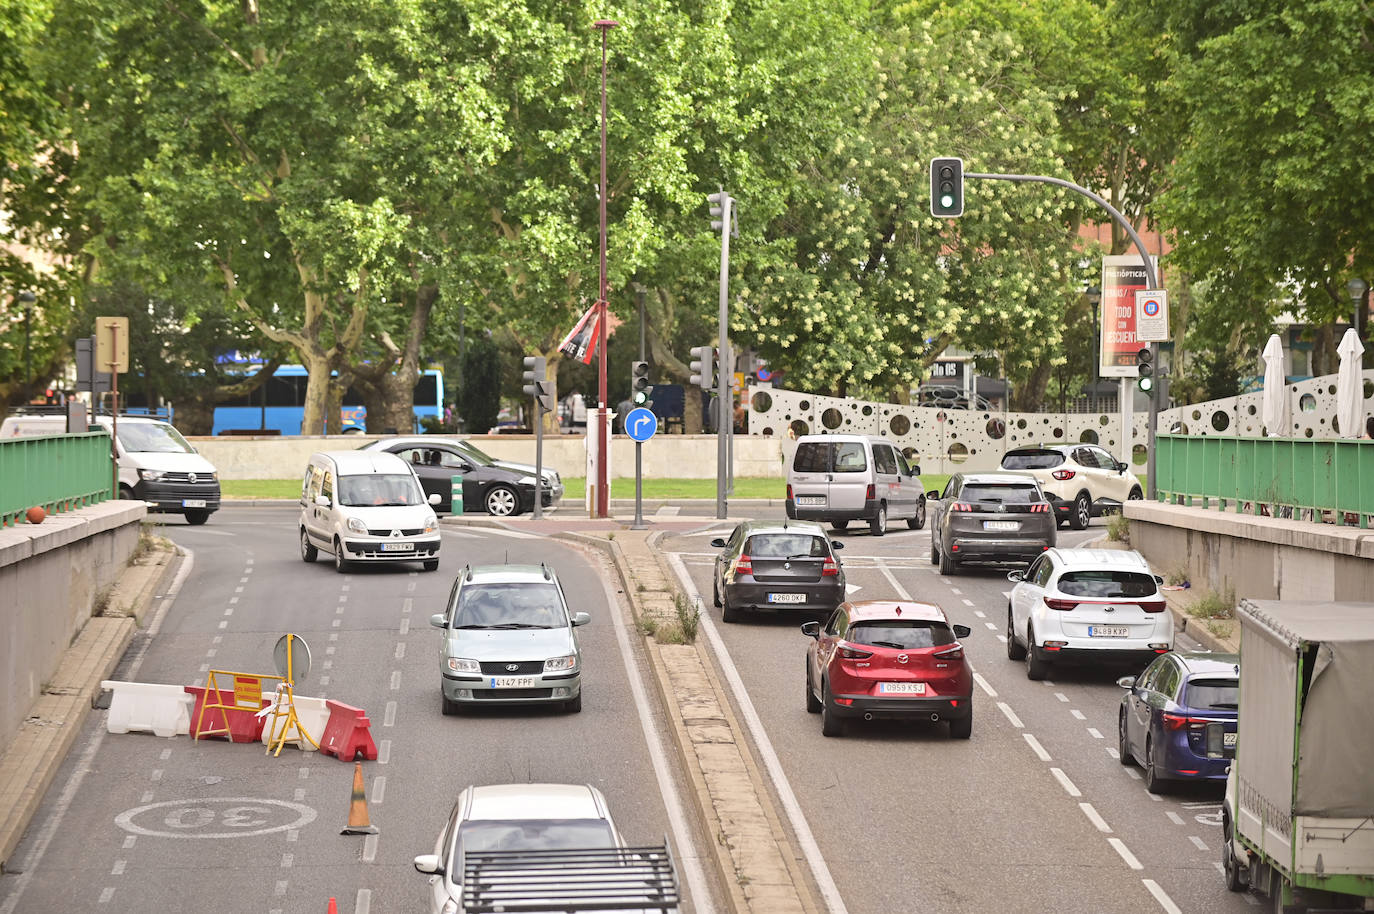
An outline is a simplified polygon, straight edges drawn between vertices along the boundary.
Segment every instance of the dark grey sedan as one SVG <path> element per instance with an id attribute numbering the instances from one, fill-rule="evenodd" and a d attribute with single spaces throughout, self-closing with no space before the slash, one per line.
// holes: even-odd
<path id="1" fill-rule="evenodd" d="M 766 522 L 748 521 L 738 525 L 728 539 L 714 539 L 710 545 L 723 550 L 716 558 L 713 576 L 714 604 L 722 608 L 722 621 L 729 623 L 739 621 L 744 610 L 797 611 L 813 615 L 830 614 L 846 597 L 844 573 L 836 553 L 844 544 L 827 539 L 825 528 L 818 523 L 803 521 Z"/>
<path id="2" fill-rule="evenodd" d="M 943 492 L 933 490 L 927 493 L 931 522 L 931 563 L 939 565 L 941 575 L 955 574 L 965 563 L 1026 564 L 1056 544 L 1057 521 L 1051 505 L 1035 479 L 1021 474 L 980 473 L 952 475 Z"/>

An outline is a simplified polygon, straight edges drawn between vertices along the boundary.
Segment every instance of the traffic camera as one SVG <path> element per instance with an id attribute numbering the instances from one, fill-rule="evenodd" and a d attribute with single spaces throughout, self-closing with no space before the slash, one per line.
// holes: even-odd
<path id="1" fill-rule="evenodd" d="M 1138 376 L 1137 381 L 1137 389 L 1149 393 L 1154 387 L 1154 377 L 1153 354 L 1149 346 L 1138 349 L 1136 356 L 1136 364 Z"/>
<path id="2" fill-rule="evenodd" d="M 694 347 L 689 352 L 693 358 L 689 365 L 691 375 L 689 380 L 691 384 L 698 386 L 709 391 L 714 385 L 713 377 L 714 373 L 714 346 Z"/>
<path id="3" fill-rule="evenodd" d="M 962 216 L 964 211 L 964 187 L 962 158 L 933 158 L 930 164 L 931 210 L 933 216 L 949 218 Z"/>

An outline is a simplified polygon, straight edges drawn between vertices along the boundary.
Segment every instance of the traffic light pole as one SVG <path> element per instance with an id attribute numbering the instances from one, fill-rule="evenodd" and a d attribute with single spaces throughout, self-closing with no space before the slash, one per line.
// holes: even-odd
<path id="1" fill-rule="evenodd" d="M 1157 278 L 1148 252 L 1136 230 L 1123 215 L 1104 198 L 1088 189 L 1068 181 L 1052 177 L 1016 174 L 982 173 L 964 172 L 964 178 L 1003 180 L 1022 183 L 1046 183 L 1066 188 L 1090 199 L 1106 210 L 1125 231 L 1131 239 L 1142 259 L 1149 289 L 1159 289 Z M 1157 424 L 1159 383 L 1155 383 L 1149 392 L 1149 406 L 1147 432 L 1148 452 L 1147 475 L 1147 497 L 1152 500 L 1156 498 L 1156 466 L 1155 441 Z M 1158 345 L 1152 341 L 1149 345 L 1153 363 L 1157 365 Z M 1130 440 L 1125 443 L 1127 458 L 1130 453 Z"/>
<path id="2" fill-rule="evenodd" d="M 719 362 L 717 370 L 717 407 L 716 411 L 718 448 L 717 487 L 717 519 L 724 519 L 728 516 L 726 499 L 729 452 L 727 429 L 732 427 L 733 414 L 728 405 L 732 372 L 726 368 L 732 365 L 728 336 L 728 287 L 729 253 L 733 200 L 728 194 L 721 192 L 721 207 L 722 237 L 718 320 Z"/>

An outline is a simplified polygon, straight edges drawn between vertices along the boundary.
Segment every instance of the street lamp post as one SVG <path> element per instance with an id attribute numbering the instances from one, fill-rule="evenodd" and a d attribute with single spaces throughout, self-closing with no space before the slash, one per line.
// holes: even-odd
<path id="1" fill-rule="evenodd" d="M 608 289 L 607 274 L 607 37 L 610 29 L 619 26 L 616 20 L 603 19 L 595 22 L 593 26 L 601 31 L 602 41 L 601 86 L 601 136 L 599 197 L 600 251 L 598 316 L 598 334 L 599 356 L 598 383 L 599 409 L 597 416 L 597 499 L 595 516 L 602 518 L 608 517 L 608 465 L 607 402 L 608 398 L 607 321 Z"/>
<path id="2" fill-rule="evenodd" d="M 1364 304 L 1364 298 L 1369 288 L 1368 282 L 1362 278 L 1356 277 L 1347 281 L 1346 288 L 1354 307 L 1352 318 L 1352 326 L 1358 334 L 1361 330 L 1360 325 L 1360 313 Z"/>
<path id="3" fill-rule="evenodd" d="M 18 293 L 17 301 L 23 305 L 25 320 L 24 326 L 25 330 L 25 375 L 24 398 L 28 400 L 31 383 L 31 358 L 30 329 L 33 305 L 36 299 L 35 294 L 29 290 Z"/>

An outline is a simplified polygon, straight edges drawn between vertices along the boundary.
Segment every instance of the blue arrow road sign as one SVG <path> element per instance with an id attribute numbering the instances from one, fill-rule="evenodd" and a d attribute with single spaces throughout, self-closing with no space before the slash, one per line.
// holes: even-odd
<path id="1" fill-rule="evenodd" d="M 643 442 L 648 440 L 656 433 L 658 422 L 656 415 L 650 410 L 642 407 L 637 407 L 627 414 L 624 421 L 624 426 L 629 437 L 636 442 Z"/>

